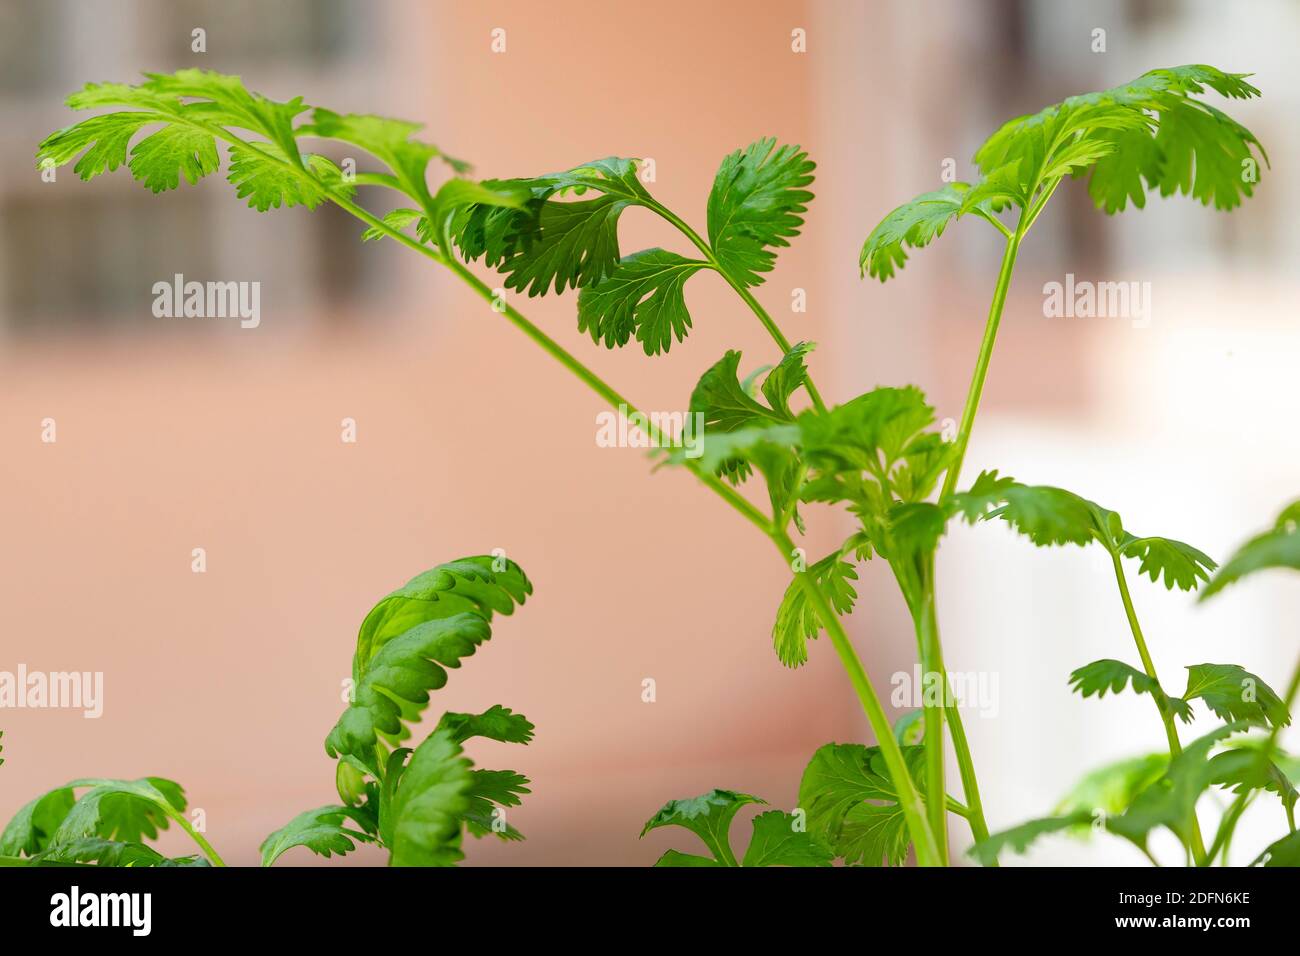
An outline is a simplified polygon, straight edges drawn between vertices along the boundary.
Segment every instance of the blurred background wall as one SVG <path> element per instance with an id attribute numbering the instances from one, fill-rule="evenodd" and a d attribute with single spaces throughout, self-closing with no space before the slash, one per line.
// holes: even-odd
<path id="1" fill-rule="evenodd" d="M 1092 210 L 1079 183 L 1063 186 L 1021 258 L 967 465 L 1072 488 L 1124 514 L 1128 526 L 1191 541 L 1219 558 L 1300 492 L 1300 431 L 1295 424 L 1297 185 L 1285 174 L 1295 147 L 1297 3 L 1127 2 L 665 3 L 604 9 L 574 3 L 8 2 L 0 15 L 0 669 L 104 671 L 105 712 L 1 710 L 0 816 L 74 776 L 159 774 L 181 780 L 228 861 L 254 863 L 260 838 L 300 810 L 332 800 L 332 765 L 323 752 L 361 618 L 378 597 L 439 560 L 503 547 L 534 579 L 537 594 L 436 696 L 434 708 L 516 707 L 539 726 L 531 747 L 476 746 L 474 757 L 528 774 L 535 793 L 511 818 L 528 842 L 469 846 L 471 863 L 647 864 L 674 838 L 634 835 L 663 801 L 723 785 L 793 807 L 803 764 L 821 742 L 865 739 L 859 709 L 826 641 L 799 672 L 784 671 L 770 649 L 770 627 L 788 572 L 752 530 L 682 473 L 651 473 L 642 452 L 594 445 L 598 400 L 451 278 L 387 243 L 358 243 L 355 221 L 333 208 L 259 215 L 236 201 L 220 175 L 155 198 L 122 172 L 84 184 L 67 167 L 49 184 L 32 167 L 36 142 L 73 118 L 60 101 L 80 84 L 193 65 L 239 74 L 267 95 L 421 120 L 430 139 L 486 177 L 533 174 L 612 154 L 654 158 L 657 196 L 697 225 L 719 158 L 761 135 L 805 144 L 820 167 L 806 229 L 758 292 L 792 337 L 821 343 L 811 362 L 824 390 L 841 401 L 877 384 L 921 383 L 944 418 L 959 415 L 1000 256 L 1000 241 L 979 222 L 961 222 L 885 286 L 857 278 L 856 250 L 893 205 L 937 185 L 946 158 L 968 179 L 971 152 L 1002 119 L 1166 65 L 1200 61 L 1255 74 L 1265 98 L 1232 109 L 1267 145 L 1273 163 L 1256 198 L 1228 216 L 1173 198 L 1112 218 Z M 1093 551 L 1038 552 L 989 525 L 953 530 L 941 551 L 940 596 L 949 668 L 997 677 L 997 716 L 966 718 L 994 828 L 1045 812 L 1086 768 L 1162 747 L 1162 730 L 1144 699 L 1081 700 L 1066 691 L 1068 671 L 1099 656 L 1133 656 L 1107 564 Z M 1175 689 L 1186 664 L 1233 660 L 1280 684 L 1295 660 L 1300 588 L 1264 577 L 1202 609 L 1143 580 L 1132 585 L 1158 667 Z M 698 375 L 729 347 L 743 348 L 747 368 L 774 361 L 770 342 L 723 283 L 701 280 L 686 293 L 697 324 L 689 339 L 659 359 L 595 348 L 575 327 L 573 296 L 528 300 L 525 312 L 646 409 L 682 409 Z M 913 659 L 910 625 L 883 569 L 866 565 L 851 629 L 881 692 Z M 151 286 L 174 276 L 261 281 L 262 325 L 153 318 Z M 1043 318 L 1043 283 L 1078 278 L 1152 283 L 1152 322 Z M 1037 862 L 1133 862 L 1124 846 L 1056 841 L 1029 858 Z M 633 211 L 623 221 L 622 248 L 679 244 L 663 225 Z M 821 514 L 809 553 L 828 549 L 847 527 Z M 1278 821 L 1254 817 L 1238 852 L 1252 855 Z M 357 443 L 340 441 L 341 419 L 357 420 Z M 207 573 L 191 573 L 194 547 L 207 550 Z M 808 312 L 791 313 L 792 290 L 806 290 Z M 56 419 L 58 442 L 40 441 L 44 418 Z M 207 53 L 190 51 L 194 28 L 206 30 Z M 496 27 L 507 30 L 504 54 L 489 47 Z M 791 51 L 794 29 L 806 30 L 807 52 Z M 657 701 L 642 702 L 643 679 L 656 680 Z"/>

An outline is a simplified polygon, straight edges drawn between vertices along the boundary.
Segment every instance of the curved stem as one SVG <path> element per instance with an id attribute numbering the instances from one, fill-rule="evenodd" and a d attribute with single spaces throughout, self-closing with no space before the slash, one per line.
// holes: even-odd
<path id="1" fill-rule="evenodd" d="M 1169 707 L 1165 704 L 1157 673 L 1139 624 L 1128 587 L 1119 554 L 1112 550 L 1111 555 L 1116 578 L 1128 622 L 1146 675 L 1154 681 L 1159 691 L 1159 696 L 1153 695 L 1167 736 L 1171 758 L 1175 758 L 1181 754 L 1182 750 L 1173 715 Z M 1191 838 L 1189 847 L 1194 861 L 1199 867 L 1208 860 L 1197 816 L 1193 807 L 1190 823 Z"/>
<path id="2" fill-rule="evenodd" d="M 226 866 L 221 857 L 201 833 L 194 829 L 181 812 L 176 810 L 169 804 L 163 807 L 167 813 L 194 841 L 208 858 L 213 866 L 222 867 Z"/>

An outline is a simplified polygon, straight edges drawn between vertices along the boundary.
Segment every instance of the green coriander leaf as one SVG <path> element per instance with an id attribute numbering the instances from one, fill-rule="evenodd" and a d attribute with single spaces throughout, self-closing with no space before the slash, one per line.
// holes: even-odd
<path id="1" fill-rule="evenodd" d="M 667 850 L 654 865 L 658 867 L 674 867 L 683 868 L 706 867 L 721 867 L 725 865 L 710 857 L 682 853 L 675 850 Z"/>
<path id="2" fill-rule="evenodd" d="M 1245 729 L 1246 724 L 1234 723 L 1219 728 L 1185 746 L 1182 753 L 1172 759 L 1164 775 L 1138 794 L 1127 811 L 1121 815 L 1107 818 L 1106 825 L 1110 831 L 1127 838 L 1144 849 L 1150 831 L 1160 826 L 1170 828 L 1186 845 L 1190 838 L 1188 823 L 1199 798 L 1212 783 L 1215 772 L 1207 757 L 1211 749 L 1232 734 Z"/>
<path id="3" fill-rule="evenodd" d="M 1254 866 L 1275 867 L 1300 867 L 1300 831 L 1295 831 L 1269 845 L 1250 865 Z"/>
<path id="4" fill-rule="evenodd" d="M 313 111 L 312 122 L 302 126 L 296 131 L 298 136 L 310 136 L 342 141 L 365 150 L 386 164 L 392 171 L 401 189 L 425 208 L 432 207 L 432 198 L 427 185 L 426 172 L 429 161 L 439 157 L 457 172 L 465 172 L 469 164 L 445 155 L 435 146 L 411 138 L 422 128 L 420 124 L 384 117 L 365 114 L 339 114 L 326 109 L 318 108 Z"/>
<path id="5" fill-rule="evenodd" d="M 1099 514 L 1109 514 L 1094 503 L 1065 490 L 1048 486 L 1028 486 L 1016 484 L 1002 489 L 1001 493 L 1007 502 L 1003 506 L 991 512 L 987 517 L 1001 517 L 1020 533 L 1026 535 L 1036 546 L 1047 546 L 1071 544 L 1086 545 L 1104 533 L 1104 523 L 1099 524 Z"/>
<path id="6" fill-rule="evenodd" d="M 805 361 L 807 354 L 815 348 L 815 343 L 800 342 L 793 345 L 777 365 L 769 371 L 762 385 L 762 392 L 774 412 L 792 421 L 794 417 L 789 405 L 789 400 L 794 392 L 808 384 L 808 372 Z"/>
<path id="7" fill-rule="evenodd" d="M 252 143 L 245 147 L 231 147 L 228 180 L 236 186 L 238 198 L 248 197 L 248 205 L 262 213 L 271 208 L 289 207 L 300 205 L 312 210 L 326 199 L 325 185 L 313 177 L 304 177 L 292 167 L 290 159 L 270 143 Z"/>
<path id="8" fill-rule="evenodd" d="M 76 799 L 72 786 L 65 786 L 51 790 L 33 799 L 19 809 L 0 834 L 0 856 L 35 856 L 44 850 L 74 804 Z"/>
<path id="9" fill-rule="evenodd" d="M 1158 581 L 1163 573 L 1165 587 L 1170 590 L 1176 586 L 1185 591 L 1195 590 L 1201 582 L 1209 580 L 1209 573 L 1218 566 L 1210 557 L 1197 549 L 1182 542 L 1158 537 L 1138 538 L 1128 535 L 1120 548 L 1120 553 L 1125 557 L 1140 559 L 1139 574 L 1147 574 L 1153 582 Z"/>
<path id="10" fill-rule="evenodd" d="M 190 184 L 215 171 L 220 164 L 214 136 L 206 131 L 178 125 L 167 125 L 139 141 L 132 150 L 129 167 L 134 177 L 155 193 L 177 188 L 181 175 Z"/>
<path id="11" fill-rule="evenodd" d="M 756 816 L 753 822 L 753 834 L 741 865 L 747 867 L 784 866 L 799 867 L 830 866 L 833 858 L 829 850 L 817 842 L 806 832 L 796 829 L 798 821 L 794 815 L 778 811 L 767 811 Z"/>
<path id="12" fill-rule="evenodd" d="M 391 821 L 390 866 L 450 866 L 461 860 L 461 820 L 471 806 L 470 794 L 474 781 L 470 770 L 471 764 L 447 730 L 439 730 L 432 734 L 413 751 L 392 795 L 390 807 Z"/>
<path id="13" fill-rule="evenodd" d="M 908 841 L 905 823 L 890 776 L 879 748 L 852 744 L 828 744 L 818 749 L 806 768 L 800 784 L 799 803 L 806 812 L 809 832 L 847 862 L 870 866 L 901 865 L 906 856 Z M 902 752 L 910 773 L 917 774 L 924 759 L 924 747 L 903 745 Z"/>
<path id="14" fill-rule="evenodd" d="M 397 231 L 403 231 L 413 223 L 421 221 L 423 215 L 419 210 L 408 208 L 398 208 L 387 213 L 380 219 L 384 224 Z M 376 227 L 370 226 L 362 234 L 362 241 L 376 241 L 386 237 L 387 233 Z"/>
<path id="15" fill-rule="evenodd" d="M 805 591 L 797 577 L 789 585 L 778 608 L 773 629 L 773 644 L 779 660 L 787 667 L 797 668 L 808 660 L 807 640 L 818 638 L 824 626 L 815 609 L 809 605 Z M 808 568 L 808 572 L 831 603 L 836 613 L 842 616 L 851 612 L 858 594 L 851 583 L 859 578 L 852 564 L 841 560 L 837 551 Z"/>
<path id="16" fill-rule="evenodd" d="M 270 834 L 261 845 L 261 866 L 269 867 L 285 852 L 293 847 L 304 846 L 317 855 L 328 857 L 333 853 L 343 855 L 354 850 L 357 842 L 371 842 L 376 838 L 368 829 L 372 824 L 371 818 L 361 808 L 336 805 L 328 805 L 309 810 L 297 815 L 284 826 Z M 357 826 L 348 827 L 349 821 Z"/>
<path id="17" fill-rule="evenodd" d="M 948 183 L 940 189 L 922 194 L 892 211 L 880 222 L 866 239 L 860 254 L 860 268 L 863 274 L 885 281 L 893 277 L 908 259 L 904 245 L 914 248 L 922 248 L 941 235 L 950 221 L 961 214 L 963 200 L 970 187 L 967 183 Z"/>
<path id="18" fill-rule="evenodd" d="M 888 866 L 893 867 L 902 866 L 905 862 L 910 841 L 903 812 L 897 803 L 879 804 L 861 803 L 852 807 L 845 815 L 835 847 L 835 855 L 842 856 L 847 864 L 873 867 Z"/>
<path id="19" fill-rule="evenodd" d="M 813 196 L 806 188 L 812 183 L 815 165 L 798 146 L 778 146 L 774 138 L 766 138 L 728 155 L 719 167 L 707 204 L 708 232 L 711 246 L 722 268 L 743 286 L 755 286 L 763 281 L 762 273 L 770 272 L 774 267 L 777 249 L 786 247 L 803 225 L 802 215 Z"/>
<path id="20" fill-rule="evenodd" d="M 668 352 L 673 340 L 682 341 L 691 326 L 691 319 L 685 304 L 683 288 L 689 277 L 709 264 L 699 260 L 692 260 L 657 247 L 623 257 L 611 273 L 580 290 L 578 301 L 579 330 L 589 332 L 594 343 L 603 341 L 607 348 L 623 347 L 633 335 L 641 343 L 647 356 Z"/>
<path id="21" fill-rule="evenodd" d="M 438 728 L 448 730 L 455 741 L 462 744 L 470 738 L 479 737 L 505 742 L 528 744 L 533 738 L 534 726 L 526 717 L 500 705 L 495 705 L 480 714 L 445 712 L 439 722 Z"/>
<path id="22" fill-rule="evenodd" d="M 1146 674 L 1121 661 L 1109 659 L 1095 661 L 1075 670 L 1070 676 L 1071 689 L 1086 698 L 1094 694 L 1101 698 L 1109 691 L 1118 694 L 1131 681 L 1135 693 L 1156 693 L 1160 690 L 1157 682 Z"/>
<path id="23" fill-rule="evenodd" d="M 1022 854 L 1036 841 L 1046 835 L 1074 829 L 1092 823 L 1094 813 L 1090 810 L 1080 810 L 1070 814 L 1036 819 L 991 835 L 986 839 L 975 844 L 969 852 L 985 866 L 994 866 L 1000 853 L 1008 849 L 1015 853 Z"/>
<path id="24" fill-rule="evenodd" d="M 666 826 L 681 826 L 692 831 L 703 841 L 719 865 L 737 866 L 736 859 L 731 849 L 728 835 L 731 822 L 740 808 L 747 804 L 763 804 L 767 802 L 751 795 L 727 790 L 714 789 L 696 798 L 669 801 L 646 823 L 641 833 L 642 837 L 651 830 Z"/>
<path id="25" fill-rule="evenodd" d="M 1300 570 L 1300 500 L 1283 510 L 1272 529 L 1253 537 L 1237 550 L 1200 593 L 1200 600 L 1204 600 L 1244 577 L 1270 568 L 1288 568 Z"/>
<path id="26" fill-rule="evenodd" d="M 1107 815 L 1123 813 L 1131 804 L 1136 795 L 1162 776 L 1168 767 L 1169 759 L 1168 754 L 1150 754 L 1145 756 L 1120 760 L 1091 771 L 1081 778 L 1062 799 L 1053 812 L 1058 815 L 1069 815 L 1078 811 L 1101 812 Z"/>
<path id="27" fill-rule="evenodd" d="M 1188 667 L 1188 682 L 1184 698 L 1189 701 L 1198 698 L 1202 699 L 1215 714 L 1225 721 L 1245 721 L 1282 726 L 1290 724 L 1290 716 L 1284 701 L 1263 680 L 1235 664 L 1199 664 Z"/>
<path id="28" fill-rule="evenodd" d="M 1014 479 L 1009 476 L 999 477 L 997 470 L 981 472 L 968 491 L 955 493 L 948 499 L 948 506 L 952 514 L 960 513 L 968 523 L 973 524 L 983 518 L 990 509 L 1006 501 L 1006 490 L 1017 485 Z"/>

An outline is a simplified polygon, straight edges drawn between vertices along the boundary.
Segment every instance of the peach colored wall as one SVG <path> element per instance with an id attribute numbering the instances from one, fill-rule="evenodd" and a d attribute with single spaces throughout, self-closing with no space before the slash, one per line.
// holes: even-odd
<path id="1" fill-rule="evenodd" d="M 526 713 L 540 728 L 529 749 L 484 745 L 475 755 L 531 775 L 535 794 L 512 818 L 529 842 L 471 848 L 472 860 L 529 863 L 649 863 L 669 840 L 656 835 L 637 845 L 639 826 L 664 800 L 727 785 L 791 805 L 806 756 L 825 739 L 857 736 L 854 704 L 827 646 L 798 674 L 783 670 L 770 649 L 770 627 L 788 572 L 761 536 L 682 473 L 651 473 L 643 451 L 595 447 L 597 399 L 463 288 L 411 258 L 395 323 L 364 315 L 355 333 L 304 336 L 299 321 L 265 298 L 259 330 L 148 330 L 134 337 L 20 342 L 0 357 L 0 432 L 4 437 L 0 618 L 6 666 L 105 671 L 105 715 L 98 721 L 59 711 L 1 713 L 7 762 L 0 774 L 0 816 L 40 790 L 77 776 L 161 774 L 179 779 L 207 815 L 209 836 L 232 862 L 253 863 L 259 839 L 301 809 L 332 800 L 332 771 L 321 741 L 337 715 L 357 624 L 374 600 L 422 568 L 455 556 L 503 547 L 530 572 L 537 594 L 436 697 L 437 709 L 507 704 Z M 762 134 L 807 141 L 809 77 L 787 44 L 800 7 L 677 3 L 557 18 L 542 4 L 447 9 L 402 34 L 426 54 L 429 135 L 451 152 L 477 159 L 479 176 L 535 173 L 614 153 L 655 158 L 658 196 L 702 226 L 704 200 L 720 156 Z M 682 409 L 697 375 L 731 345 L 745 347 L 749 365 L 773 361 L 773 349 L 723 283 L 705 276 L 688 291 L 697 329 L 667 357 L 650 362 L 636 348 L 610 354 L 576 333 L 573 296 L 527 302 L 527 313 L 648 409 Z M 817 271 L 804 243 L 797 244 L 762 291 L 779 310 Z M 676 240 L 636 211 L 626 218 L 624 249 Z M 815 316 L 781 317 L 797 337 L 819 338 Z M 508 55 L 488 54 L 488 30 L 508 27 Z M 239 222 L 248 231 L 287 228 L 248 211 Z M 339 420 L 357 419 L 359 443 L 340 443 Z M 58 444 L 40 443 L 39 421 L 57 419 Z M 191 548 L 207 548 L 208 572 L 190 572 Z M 644 677 L 657 680 L 657 703 L 640 701 Z M 160 219 L 176 214 L 164 195 L 148 207 Z M 342 108 L 384 110 L 385 102 L 344 102 Z M 64 122 L 65 111 L 48 103 L 49 127 Z M 69 176 L 57 189 L 97 190 Z"/>

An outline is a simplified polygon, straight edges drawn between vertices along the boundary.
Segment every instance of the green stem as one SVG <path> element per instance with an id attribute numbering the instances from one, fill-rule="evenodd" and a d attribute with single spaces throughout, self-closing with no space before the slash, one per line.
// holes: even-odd
<path id="1" fill-rule="evenodd" d="M 194 841 L 208 858 L 214 867 L 226 867 L 225 863 L 216 851 L 203 835 L 193 828 L 184 815 L 169 804 L 164 805 L 160 804 L 167 813 Z"/>
<path id="2" fill-rule="evenodd" d="M 938 644 L 932 600 L 932 593 L 927 583 L 916 619 L 916 626 L 922 672 L 922 697 L 924 716 L 924 738 L 926 773 L 926 805 L 931 829 L 934 833 L 943 865 L 948 865 L 945 765 L 946 760 L 944 719 L 947 703 L 948 683 L 944 669 L 941 649 Z M 936 683 L 941 699 L 934 701 L 932 683 Z"/>
<path id="3" fill-rule="evenodd" d="M 936 659 L 934 665 L 938 672 L 943 675 L 944 706 L 968 809 L 967 818 L 974 840 L 980 842 L 988 838 L 989 832 L 985 817 L 975 769 L 960 710 L 950 685 L 942 651 L 937 615 L 937 606 L 933 570 L 931 569 L 929 592 L 926 612 L 929 617 L 929 627 L 933 634 Z M 991 866 L 999 866 L 995 858 Z"/>
<path id="4" fill-rule="evenodd" d="M 789 352 L 792 346 L 775 321 L 745 285 L 732 277 L 719 261 L 710 245 L 687 223 L 666 207 L 656 202 L 648 207 L 679 230 L 706 258 L 712 268 L 719 273 L 751 310 L 784 354 Z M 806 390 L 815 407 L 820 411 L 826 411 L 826 406 L 810 375 L 805 380 Z"/>
<path id="5" fill-rule="evenodd" d="M 1153 696 L 1166 732 L 1171 758 L 1175 758 L 1183 753 L 1172 711 L 1165 703 L 1162 689 L 1136 614 L 1118 551 L 1111 550 L 1111 557 L 1118 586 L 1129 625 L 1146 675 L 1155 682 L 1158 694 Z M 1190 823 L 1191 839 L 1189 848 L 1195 863 L 1199 866 L 1206 864 L 1207 856 L 1198 819 L 1193 807 Z"/>
<path id="6" fill-rule="evenodd" d="M 795 574 L 807 599 L 821 619 L 862 706 L 894 785 L 900 806 L 921 866 L 941 866 L 942 860 L 935 836 L 927 822 L 925 808 L 912 780 L 889 721 L 864 667 L 838 617 L 823 594 L 806 570 Z M 793 543 L 784 529 L 774 529 L 771 538 L 784 557 L 794 550 Z"/>
<path id="7" fill-rule="evenodd" d="M 1031 217 L 1026 209 L 1013 233 L 998 221 L 990 220 L 1008 237 L 981 343 L 959 426 L 954 457 L 947 469 L 939 498 L 940 503 L 952 495 L 956 489 L 985 383 L 1020 244 Z M 965 796 L 971 811 L 969 820 L 974 838 L 978 841 L 988 838 L 988 830 L 983 811 L 973 759 L 960 715 L 955 704 L 948 708 L 955 756 L 958 762 Z M 942 662 L 941 641 L 935 608 L 935 585 L 932 577 L 928 590 L 928 614 L 933 615 L 930 629 L 938 659 Z M 948 695 L 947 674 L 943 672 L 945 699 Z"/>
<path id="8" fill-rule="evenodd" d="M 1008 238 L 975 367 L 959 426 L 954 457 L 947 470 L 940 495 L 941 502 L 949 497 L 956 489 L 987 374 L 1019 248 L 1026 227 L 1028 212 L 1022 214 L 1015 233 Z"/>

